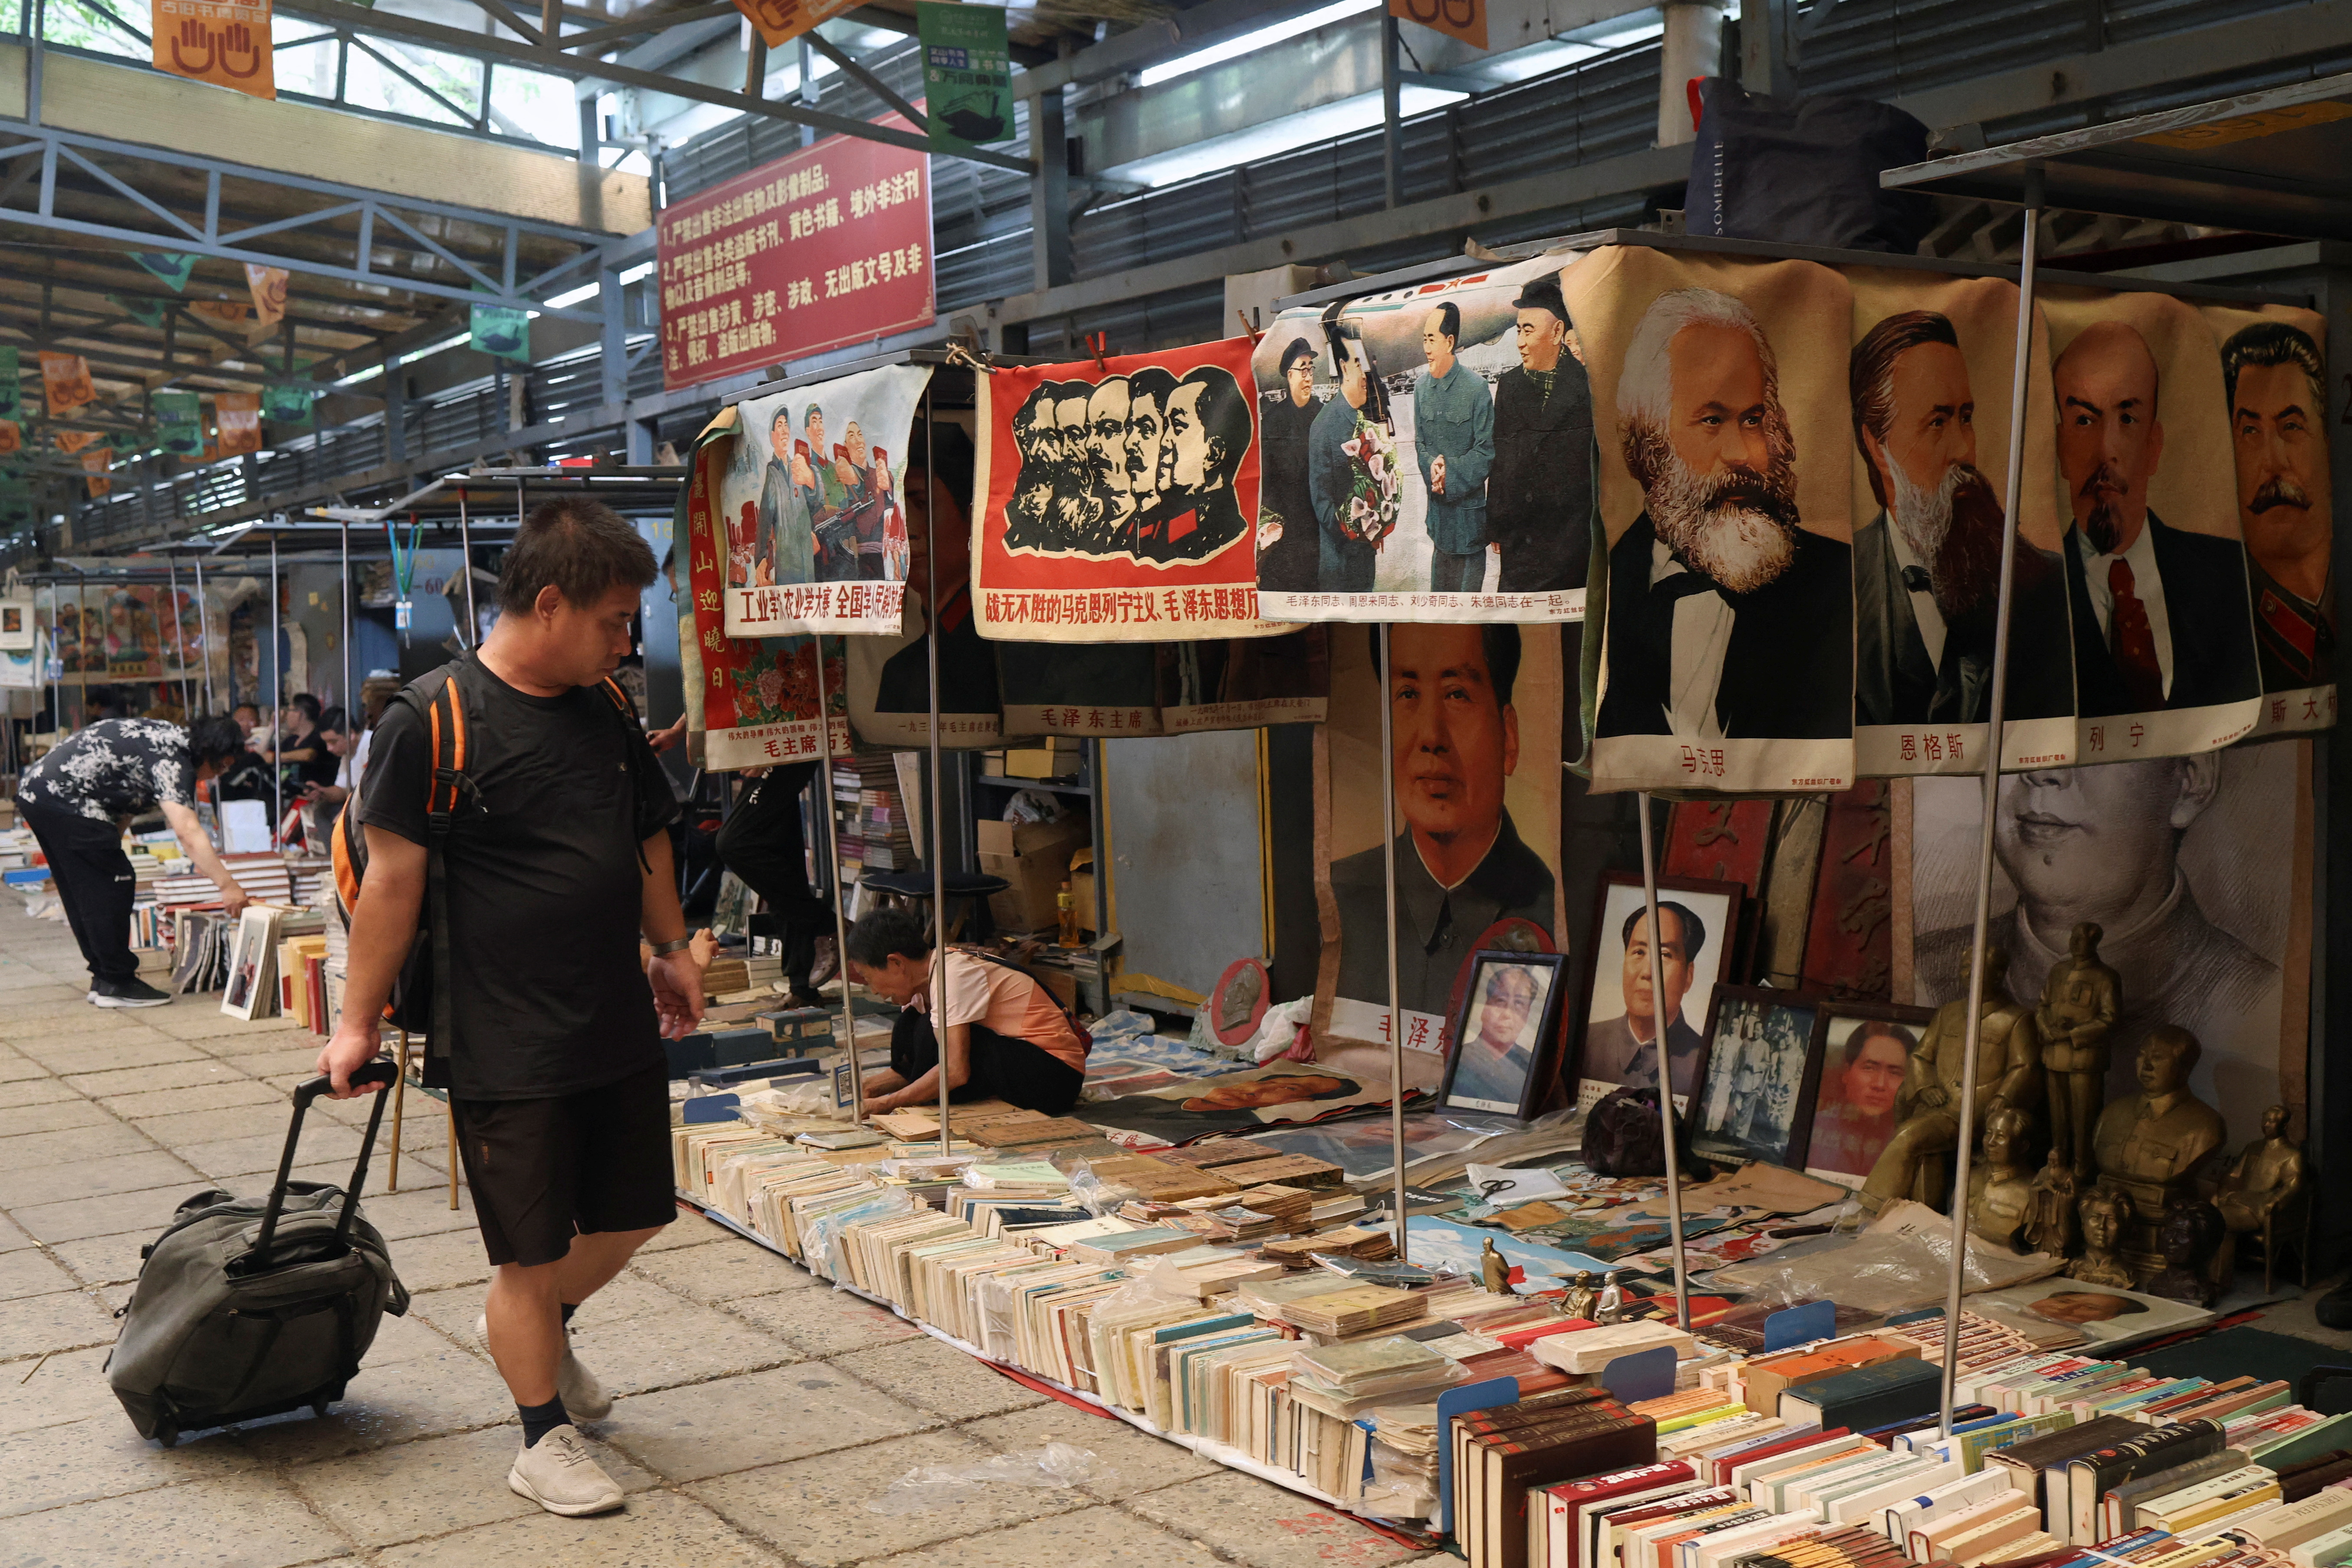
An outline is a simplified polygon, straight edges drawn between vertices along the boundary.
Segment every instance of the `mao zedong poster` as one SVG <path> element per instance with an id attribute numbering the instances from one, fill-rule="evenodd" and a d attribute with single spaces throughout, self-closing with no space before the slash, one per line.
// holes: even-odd
<path id="1" fill-rule="evenodd" d="M 727 636 L 720 607 L 728 541 L 715 503 L 728 465 L 740 410 L 726 409 L 698 436 L 674 538 L 679 541 L 678 629 L 689 750 L 696 764 L 716 771 L 819 758 L 817 658 L 824 648 L 826 692 L 836 716 L 844 709 L 845 674 L 840 643 L 811 636 L 757 641 Z M 832 743 L 836 754 L 847 754 L 848 727 L 835 717 Z"/>
<path id="2" fill-rule="evenodd" d="M 2056 425 L 2057 490 L 2065 525 L 2060 553 L 2070 604 L 2077 695 L 2079 763 L 2092 764 L 2211 750 L 2250 734 L 2260 712 L 2262 689 L 2233 471 L 2231 421 L 2219 345 L 2208 322 L 2194 308 L 2164 295 L 2053 287 L 2045 293 Z"/>
<path id="3" fill-rule="evenodd" d="M 1594 674 L 1589 769 L 1594 790 L 1678 788 L 1742 792 L 1843 789 L 1854 777 L 1851 460 L 1853 447 L 1846 386 L 1853 295 L 1843 277 L 1820 265 L 1675 255 L 1639 246 L 1610 246 L 1580 261 L 1562 280 L 1591 376 L 1605 559 L 1593 564 L 1598 611 L 1588 606 L 1585 664 Z"/>
<path id="4" fill-rule="evenodd" d="M 719 476 L 717 507 L 725 543 L 724 623 L 730 638 L 782 637 L 816 632 L 896 633 L 899 629 L 912 553 L 902 496 L 912 441 L 920 437 L 916 414 L 932 371 L 929 366 L 891 366 L 745 402 L 738 406 L 739 434 Z"/>
<path id="5" fill-rule="evenodd" d="M 1912 271 L 1856 267 L 1846 273 L 1853 292 L 1853 340 L 1847 382 L 1852 404 L 1856 767 L 1863 778 L 1982 771 L 1989 723 L 2016 343 L 2017 287 L 1999 278 L 1939 278 Z M 2038 315 L 2031 341 L 2019 535 L 2013 567 L 2002 767 L 2059 766 L 2074 760 L 2077 740 L 2070 618 L 2060 552 L 2064 527 L 2055 501 L 2046 323 Z"/>
<path id="6" fill-rule="evenodd" d="M 1251 526 L 1258 508 L 1260 468 L 1249 341 L 1240 339 L 1159 352 L 1039 367 L 1002 367 L 980 380 L 980 462 L 974 486 L 973 594 L 981 635 L 1018 641 L 1073 643 L 1160 642 L 1276 633 L 1287 629 L 1259 621 Z"/>
<path id="7" fill-rule="evenodd" d="M 1582 615 L 1592 509 L 1592 406 L 1588 378 L 1560 281 L 1576 256 L 1557 254 L 1331 305 L 1283 311 L 1255 353 L 1266 473 L 1256 525 L 1258 583 L 1266 612 L 1297 620 L 1538 622 Z"/>
<path id="8" fill-rule="evenodd" d="M 1474 955 L 1485 948 L 1543 954 L 1567 951 L 1559 860 L 1564 630 L 1558 624 L 1398 623 L 1390 632 L 1391 669 L 1378 669 L 1373 627 L 1331 626 L 1329 718 L 1318 733 L 1317 867 L 1323 943 L 1315 1032 L 1327 1061 L 1361 1061 L 1386 1075 L 1389 1016 L 1384 854 L 1393 854 L 1397 887 L 1399 977 L 1407 1082 L 1435 1090 L 1446 1071 L 1448 1023 L 1459 1014 Z M 1393 777 L 1398 834 L 1383 845 L 1382 768 Z M 1380 704 L 1391 706 L 1391 752 L 1381 756 Z"/>
<path id="9" fill-rule="evenodd" d="M 2336 717 L 2336 613 L 2332 572 L 2332 504 L 2328 442 L 2325 319 L 2314 311 L 2281 305 L 2253 308 L 2207 304 L 2201 311 L 2220 344 L 2224 392 L 2233 449 L 2236 509 L 2246 552 L 2263 700 L 2255 734 L 2305 730 L 2331 726 Z"/>
<path id="10" fill-rule="evenodd" d="M 1082 1107 L 1084 1121 L 1102 1127 L 1145 1133 L 1180 1145 L 1218 1133 L 1244 1132 L 1276 1124 L 1311 1123 L 1348 1111 L 1388 1103 L 1391 1095 L 1387 1078 L 1317 1063 L 1279 1062 L 1175 1084 Z"/>

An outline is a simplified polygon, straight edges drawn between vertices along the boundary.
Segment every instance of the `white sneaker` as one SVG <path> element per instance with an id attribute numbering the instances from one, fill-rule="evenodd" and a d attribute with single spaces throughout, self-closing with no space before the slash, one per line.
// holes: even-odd
<path id="1" fill-rule="evenodd" d="M 549 1431 L 537 1444 L 521 1448 L 508 1477 L 509 1489 L 551 1512 L 562 1516 L 583 1516 L 605 1511 L 623 1506 L 624 1492 L 596 1461 L 589 1445 L 572 1426 L 566 1424 Z"/>
<path id="2" fill-rule="evenodd" d="M 564 1406 L 566 1414 L 577 1419 L 602 1421 L 611 1415 L 614 1400 L 596 1376 L 583 1364 L 571 1346 L 567 1329 L 565 1352 L 557 1375 L 557 1392 Z M 478 1314 L 475 1329 L 478 1340 L 488 1350 L 487 1312 Z"/>

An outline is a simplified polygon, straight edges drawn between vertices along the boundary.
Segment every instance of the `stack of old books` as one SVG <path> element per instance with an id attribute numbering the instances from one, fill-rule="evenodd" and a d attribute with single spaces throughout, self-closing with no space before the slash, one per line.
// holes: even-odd
<path id="1" fill-rule="evenodd" d="M 1543 1505 L 1529 1510 L 1529 1489 L 1655 1461 L 1656 1426 L 1650 1418 L 1633 1412 L 1600 1388 L 1558 1389 L 1465 1415 L 1454 1420 L 1449 1432 L 1454 1532 L 1471 1568 L 1528 1568 L 1531 1538 L 1542 1540 Z M 1646 1553 L 1637 1560 L 1646 1566 L 1655 1554 Z"/>
<path id="2" fill-rule="evenodd" d="M 1286 1302 L 1279 1316 L 1299 1329 L 1328 1338 L 1347 1338 L 1419 1321 L 1425 1315 L 1423 1300 L 1412 1291 L 1371 1285 L 1351 1285 Z"/>

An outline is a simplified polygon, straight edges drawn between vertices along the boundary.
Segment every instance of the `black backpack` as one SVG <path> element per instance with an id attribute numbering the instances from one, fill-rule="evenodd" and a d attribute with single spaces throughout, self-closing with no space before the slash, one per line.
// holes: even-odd
<path id="1" fill-rule="evenodd" d="M 483 810 L 477 787 L 467 772 L 468 724 L 460 675 L 472 667 L 475 656 L 469 653 L 404 685 L 390 701 L 411 707 L 425 720 L 434 750 L 435 766 L 427 794 L 427 877 L 425 901 L 409 954 L 396 977 L 385 1010 L 385 1020 L 409 1033 L 422 1033 L 427 1041 L 422 1080 L 428 1087 L 446 1088 L 448 1083 L 447 1058 L 455 1029 L 446 988 L 436 986 L 434 976 L 450 972 L 446 852 L 448 837 L 461 809 Z M 355 790 L 339 813 L 330 836 L 338 918 L 348 934 L 365 876 L 368 856 L 364 832 L 357 819 L 360 799 Z M 598 684 L 631 733 L 637 733 L 634 703 L 609 675 Z"/>

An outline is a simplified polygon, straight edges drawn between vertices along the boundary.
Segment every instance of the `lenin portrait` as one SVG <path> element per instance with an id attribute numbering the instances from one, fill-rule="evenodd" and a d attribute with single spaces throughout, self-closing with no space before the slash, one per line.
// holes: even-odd
<path id="1" fill-rule="evenodd" d="M 1340 946 L 1336 995 L 1385 1005 L 1388 992 L 1383 854 L 1394 852 L 1397 894 L 1399 993 L 1405 1010 L 1446 1016 L 1454 982 L 1481 934 L 1500 919 L 1524 917 L 1554 937 L 1554 876 L 1543 859 L 1523 841 L 1505 803 L 1506 782 L 1520 760 L 1520 718 L 1512 698 L 1521 663 L 1521 633 L 1517 626 L 1399 623 L 1390 632 L 1390 669 L 1379 671 L 1392 719 L 1391 766 L 1402 830 L 1391 845 L 1378 845 L 1331 862 L 1329 879 L 1339 914 Z"/>
<path id="2" fill-rule="evenodd" d="M 1865 332 L 1852 350 L 1849 378 L 1856 445 L 1878 512 L 1854 530 L 1853 551 L 1856 654 L 1855 723 L 1870 726 L 1983 723 L 1988 716 L 2004 517 L 2002 498 L 1979 465 L 1975 393 L 1955 324 L 1938 311 L 1909 310 L 1888 316 Z M 2057 557 L 2019 538 L 2014 561 L 2007 717 L 2026 720 L 2072 714 L 2074 695 L 2064 577 Z"/>
<path id="3" fill-rule="evenodd" d="M 2070 596 L 2080 714 L 2086 717 L 2190 708 L 2253 699 L 2260 690 L 2247 583 L 2246 552 L 2238 540 L 2167 525 L 2150 506 L 2149 487 L 2164 459 L 2166 438 L 2158 360 L 2142 331 L 2126 320 L 2104 318 L 2084 328 L 2053 361 L 2059 473 L 2072 517 L 2063 552 Z"/>
<path id="4" fill-rule="evenodd" d="M 1841 738 L 1852 734 L 1853 675 L 1852 550 L 1845 543 L 1800 528 L 1794 432 L 1781 395 L 1777 361 L 1763 325 L 1745 302 L 1714 289 L 1688 287 L 1660 295 L 1638 320 L 1623 352 L 1616 391 L 1619 444 L 1644 507 L 1609 550 L 1605 686 L 1597 722 L 1598 736 L 1669 735 L 1681 739 Z"/>

